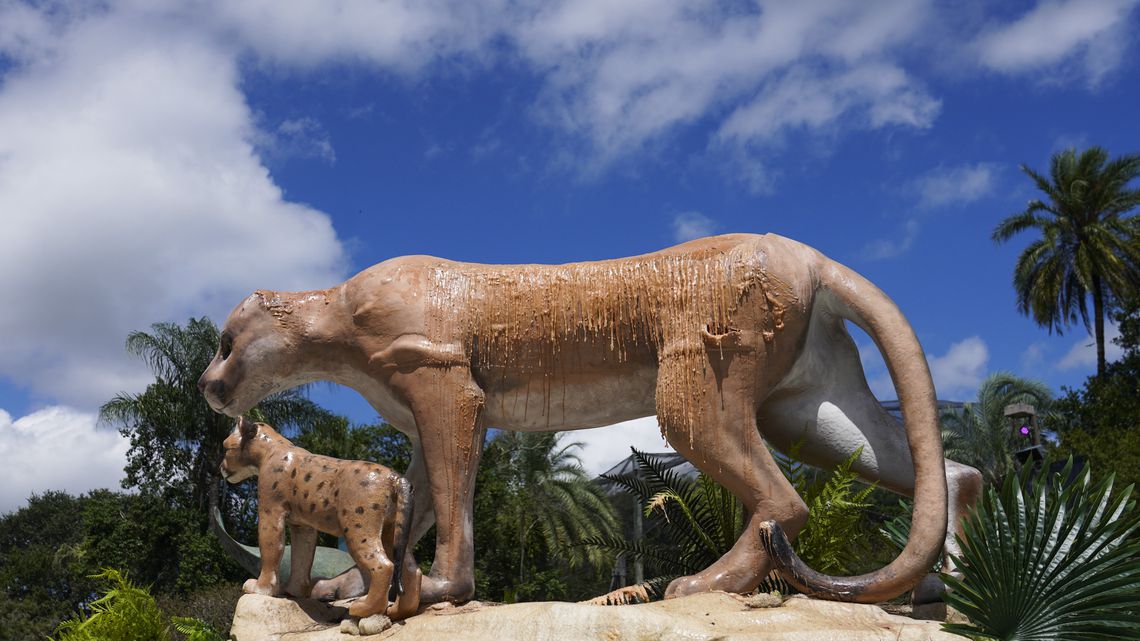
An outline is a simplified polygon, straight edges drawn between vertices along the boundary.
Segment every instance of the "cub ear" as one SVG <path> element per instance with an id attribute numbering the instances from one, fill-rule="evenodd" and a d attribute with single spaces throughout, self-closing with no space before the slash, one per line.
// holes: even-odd
<path id="1" fill-rule="evenodd" d="M 238 429 L 243 439 L 251 439 L 255 437 L 258 430 L 257 425 L 254 421 L 248 420 L 243 416 L 238 418 Z"/>

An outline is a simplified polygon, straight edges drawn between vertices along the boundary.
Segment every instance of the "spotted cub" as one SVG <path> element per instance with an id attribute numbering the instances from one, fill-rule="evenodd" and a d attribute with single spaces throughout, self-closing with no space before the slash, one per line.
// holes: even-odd
<path id="1" fill-rule="evenodd" d="M 309 597 L 312 587 L 310 576 L 318 530 L 344 537 L 349 554 L 369 578 L 367 595 L 349 605 L 350 616 L 363 617 L 387 611 L 392 618 L 402 618 L 414 614 L 419 604 L 419 571 L 406 551 L 413 501 L 411 484 L 398 473 L 375 463 L 342 460 L 316 455 L 297 447 L 266 424 L 239 418 L 233 431 L 224 442 L 225 453 L 220 471 L 231 484 L 258 475 L 260 571 L 258 579 L 250 579 L 243 585 L 244 592 L 272 595 L 281 594 L 277 572 L 284 548 L 285 524 L 289 525 L 292 548 L 291 575 L 283 591 L 295 597 Z"/>

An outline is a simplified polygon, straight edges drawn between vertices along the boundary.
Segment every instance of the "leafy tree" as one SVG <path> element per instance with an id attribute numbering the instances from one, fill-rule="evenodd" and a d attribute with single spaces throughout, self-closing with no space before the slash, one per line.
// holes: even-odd
<path id="1" fill-rule="evenodd" d="M 1116 342 L 1125 350 L 1122 358 L 1107 365 L 1103 375 L 1089 377 L 1079 390 L 1065 390 L 1066 394 L 1056 403 L 1051 419 L 1059 432 L 1061 452 L 1085 456 L 1092 464 L 1094 470 L 1112 470 L 1121 483 L 1140 484 L 1140 302 L 1132 304 L 1131 309 L 1120 312 L 1115 316 L 1122 333 Z"/>
<path id="2" fill-rule="evenodd" d="M 979 387 L 977 402 L 967 404 L 960 410 L 946 410 L 941 417 L 944 451 L 947 458 L 972 466 L 981 471 L 987 483 L 999 483 L 1015 466 L 1014 457 L 1015 445 L 1009 420 L 1004 415 L 1004 409 L 1008 404 L 1023 403 L 1035 406 L 1039 415 L 1047 413 L 1052 396 L 1048 388 L 1042 383 L 1018 377 L 1006 372 L 998 372 L 987 377 Z"/>
<path id="3" fill-rule="evenodd" d="M 560 446 L 554 435 L 536 435 L 520 439 L 514 433 L 498 432 L 487 443 L 478 472 L 474 500 L 475 566 L 476 594 L 481 599 L 511 602 L 530 600 L 576 600 L 595 595 L 607 584 L 612 564 L 591 565 L 581 550 L 570 549 L 569 545 L 583 537 L 582 531 L 570 531 L 568 541 L 560 528 L 597 527 L 598 516 L 588 510 L 604 511 L 602 519 L 613 519 L 612 510 L 604 496 L 601 503 L 593 503 L 594 497 L 571 498 L 581 492 L 593 493 L 597 491 L 584 474 L 578 472 L 525 474 L 521 471 L 531 466 L 559 468 L 558 460 L 572 467 L 575 461 L 566 461 L 573 448 L 559 456 Z M 434 550 L 422 548 L 422 540 L 415 557 L 423 566 Z M 557 481 L 548 492 L 534 491 L 534 485 L 543 485 L 542 479 Z M 554 509 L 580 516 L 553 515 L 543 514 Z M 595 507 L 584 508 L 574 503 L 579 500 Z M 573 487 L 568 490 L 557 486 L 568 481 Z M 542 524 L 549 517 L 553 525 Z"/>
<path id="4" fill-rule="evenodd" d="M 62 492 L 49 492 L 30 497 L 25 507 L 0 517 L 0 640 L 45 638 L 60 620 L 68 616 L 92 591 L 93 585 L 74 561 L 73 551 L 80 549 L 83 538 L 81 499 Z"/>
<path id="5" fill-rule="evenodd" d="M 293 440 L 295 444 L 313 453 L 348 460 L 361 460 L 374 461 L 403 473 L 407 470 L 412 450 L 410 440 L 389 424 L 351 426 L 347 418 L 326 412 L 300 428 L 299 434 Z"/>
<path id="6" fill-rule="evenodd" d="M 561 556 L 572 568 L 584 562 L 597 567 L 607 567 L 612 558 L 601 550 L 585 548 L 576 544 L 587 538 L 610 535 L 618 529 L 616 515 L 600 486 L 592 483 L 575 451 L 583 445 L 579 442 L 561 442 L 559 433 L 500 432 L 487 447 L 506 452 L 507 485 L 513 496 L 508 508 L 514 520 L 518 557 L 517 567 L 520 583 L 526 580 L 526 554 L 530 537 L 535 536 L 539 538 L 546 553 Z"/>
<path id="7" fill-rule="evenodd" d="M 1023 169 L 1046 198 L 1031 200 L 1026 209 L 1003 220 L 991 234 L 995 242 L 1005 242 L 1020 232 L 1036 228 L 1042 235 L 1023 251 L 1016 264 L 1013 281 L 1020 311 L 1031 316 L 1037 324 L 1059 333 L 1080 318 L 1087 330 L 1089 326 L 1088 297 L 1092 298 L 1097 354 L 1097 374 L 1105 372 L 1105 316 L 1113 300 L 1124 301 L 1136 295 L 1140 276 L 1140 223 L 1127 213 L 1140 204 L 1140 189 L 1130 188 L 1129 184 L 1140 175 L 1140 155 L 1126 155 L 1111 160 L 1104 149 L 1094 146 L 1079 153 L 1073 148 L 1052 155 L 1049 177 L 1022 165 Z"/>
<path id="8" fill-rule="evenodd" d="M 1114 492 L 1111 474 L 1099 482 L 1093 482 L 1087 468 L 1071 482 L 1072 459 L 1060 474 L 1051 473 L 1049 465 L 1036 475 L 1009 475 L 1000 490 L 990 486 L 967 517 L 961 558 L 954 559 L 962 577 L 942 575 L 952 590 L 945 595 L 948 603 L 970 618 L 970 624 L 947 624 L 945 629 L 962 635 L 1003 640 L 1082 640 L 1140 638 L 1140 537 L 1140 515 L 1131 496 L 1132 486 Z"/>
<path id="9" fill-rule="evenodd" d="M 212 359 L 220 339 L 218 328 L 207 318 L 189 319 L 185 327 L 168 322 L 151 325 L 151 332 L 131 332 L 126 341 L 127 350 L 147 362 L 157 379 L 140 394 L 120 393 L 101 407 L 101 421 L 119 426 L 119 431 L 131 441 L 123 486 L 160 496 L 172 504 L 194 508 L 204 515 L 207 509 L 210 487 L 220 479 L 218 468 L 222 453 L 222 443 L 233 427 L 233 420 L 210 409 L 197 388 L 197 381 Z M 323 415 L 321 410 L 294 389 L 268 398 L 257 407 L 258 416 L 284 431 Z"/>
<path id="10" fill-rule="evenodd" d="M 235 583 L 245 575 L 224 553 L 210 534 L 197 529 L 199 515 L 190 509 L 169 505 L 158 496 L 97 490 L 77 498 L 58 491 L 32 497 L 24 508 L 0 518 L 0 602 L 0 639 L 46 638 L 59 621 L 84 608 L 96 593 L 96 583 L 90 576 L 101 568 L 115 567 L 165 593 L 186 595 L 226 580 Z"/>

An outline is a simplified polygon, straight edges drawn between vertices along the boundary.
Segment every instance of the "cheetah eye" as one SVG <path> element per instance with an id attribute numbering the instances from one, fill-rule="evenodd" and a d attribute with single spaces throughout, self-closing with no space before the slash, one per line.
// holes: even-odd
<path id="1" fill-rule="evenodd" d="M 233 343 L 232 337 L 228 334 L 223 334 L 221 338 L 220 348 L 219 350 L 222 360 L 227 360 L 232 351 Z"/>

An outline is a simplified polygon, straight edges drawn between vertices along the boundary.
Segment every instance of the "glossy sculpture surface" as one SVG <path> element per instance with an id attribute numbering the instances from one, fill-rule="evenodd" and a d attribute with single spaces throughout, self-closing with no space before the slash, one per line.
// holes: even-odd
<path id="1" fill-rule="evenodd" d="M 748 512 L 746 527 L 733 548 L 705 571 L 672 582 L 669 597 L 714 589 L 740 593 L 754 588 L 779 561 L 793 582 L 810 594 L 841 600 L 875 601 L 901 594 L 925 574 L 951 538 L 946 528 L 975 496 L 981 479 L 974 470 L 942 459 L 934 389 L 924 355 L 912 329 L 894 304 L 869 281 L 805 245 L 774 235 L 739 234 L 700 239 L 639 257 L 562 265 L 479 265 L 423 256 L 391 258 L 328 290 L 293 293 L 257 291 L 237 306 L 226 322 L 219 351 L 199 383 L 213 409 L 237 417 L 272 392 L 315 380 L 329 380 L 357 389 L 383 417 L 411 438 L 415 450 L 407 476 L 417 490 L 410 545 L 437 524 L 436 553 L 431 573 L 423 578 L 423 601 L 463 601 L 474 595 L 472 495 L 486 428 L 551 431 L 596 427 L 656 414 L 666 440 L 696 466 L 738 496 Z M 915 498 L 914 524 L 906 549 L 886 567 L 864 576 L 840 578 L 813 574 L 791 557 L 770 555 L 761 525 L 773 520 L 792 538 L 806 521 L 806 506 L 777 468 L 764 439 L 779 449 L 801 442 L 800 457 L 812 465 L 833 466 L 862 446 L 855 468 L 864 479 Z M 905 431 L 871 394 L 845 320 L 865 329 L 881 350 L 894 381 L 905 418 Z M 359 571 L 316 587 L 315 594 L 344 596 L 364 589 Z"/>
<path id="2" fill-rule="evenodd" d="M 394 471 L 375 463 L 342 460 L 312 454 L 292 444 L 268 425 L 239 418 L 231 435 L 225 441 L 221 473 L 228 482 L 237 483 L 256 475 L 258 479 L 258 535 L 262 566 L 258 578 L 245 581 L 244 592 L 275 596 L 283 592 L 302 599 L 311 596 L 310 574 L 319 531 L 341 536 L 358 568 L 366 570 L 369 579 L 365 596 L 349 605 L 349 614 L 359 618 L 387 612 L 390 600 L 392 618 L 404 618 L 418 609 L 418 570 L 410 557 L 405 557 L 414 496 L 409 482 Z M 284 545 L 287 525 L 292 548 L 292 566 L 287 585 L 280 586 L 278 572 Z"/>

